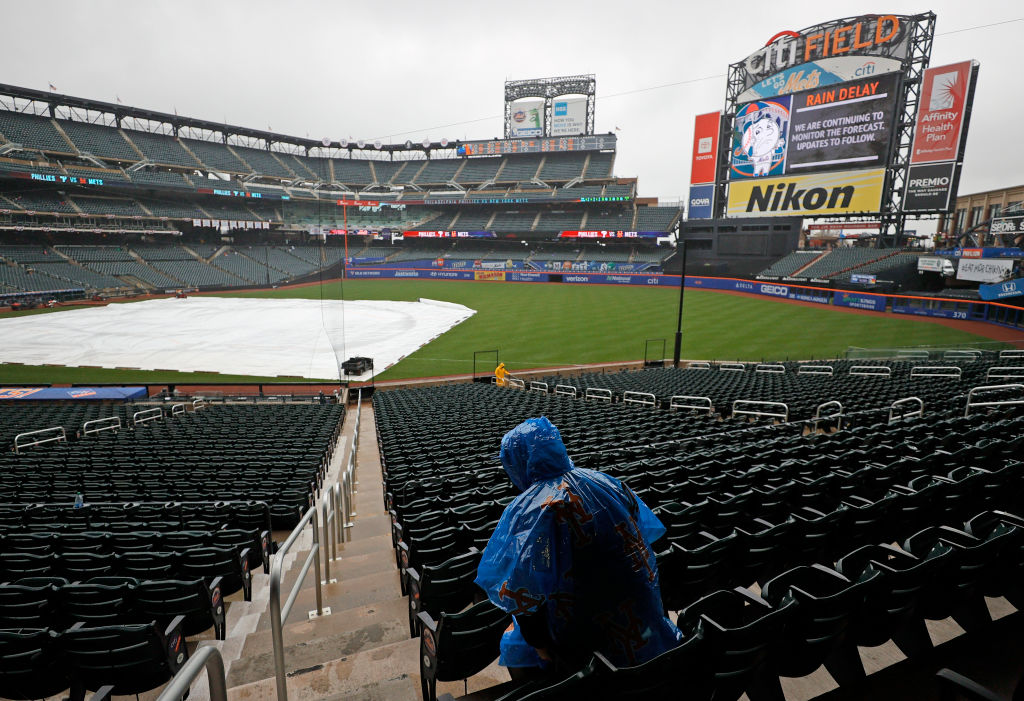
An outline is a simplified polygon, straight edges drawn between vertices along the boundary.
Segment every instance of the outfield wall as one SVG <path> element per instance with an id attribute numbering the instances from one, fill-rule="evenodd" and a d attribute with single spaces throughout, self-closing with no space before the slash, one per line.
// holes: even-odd
<path id="1" fill-rule="evenodd" d="M 981 321 L 1024 330 L 1024 308 L 995 302 L 852 291 L 786 283 L 705 276 L 686 276 L 686 288 L 739 292 L 770 297 L 878 312 L 942 318 Z M 622 285 L 676 287 L 680 285 L 680 276 L 646 273 L 595 273 L 577 272 L 555 273 L 509 270 L 458 270 L 360 267 L 348 270 L 349 279 L 436 279 L 501 282 Z"/>

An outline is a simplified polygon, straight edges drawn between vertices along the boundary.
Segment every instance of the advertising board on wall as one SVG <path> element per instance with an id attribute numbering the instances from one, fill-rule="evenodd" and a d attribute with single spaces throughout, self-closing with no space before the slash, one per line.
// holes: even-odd
<path id="1" fill-rule="evenodd" d="M 511 131 L 510 136 L 515 137 L 542 136 L 544 131 L 544 99 L 529 98 L 514 102 L 511 107 Z"/>
<path id="2" fill-rule="evenodd" d="M 577 97 L 560 96 L 552 100 L 551 136 L 559 136 L 580 135 L 586 133 L 587 117 L 587 104 L 588 100 L 585 96 Z"/>
<path id="3" fill-rule="evenodd" d="M 691 167 L 690 184 L 696 184 L 714 183 L 716 177 L 717 157 L 721 115 L 720 110 L 709 113 L 697 115 L 695 121 Z"/>
<path id="4" fill-rule="evenodd" d="M 714 215 L 713 203 L 714 201 L 715 184 L 690 185 L 687 213 L 689 219 L 711 219 Z"/>
<path id="5" fill-rule="evenodd" d="M 993 283 L 1002 281 L 1010 277 L 1015 265 L 1015 261 L 1011 259 L 974 259 L 962 258 L 957 269 L 956 278 L 960 280 L 974 281 L 986 283 Z"/>
<path id="6" fill-rule="evenodd" d="M 877 212 L 880 205 L 886 169 L 867 169 L 855 171 L 839 171 L 764 179 L 751 179 L 734 181 L 730 184 L 726 214 L 731 217 L 774 216 L 818 216 L 828 214 L 849 214 Z"/>
<path id="7" fill-rule="evenodd" d="M 903 201 L 903 210 L 908 211 L 945 211 L 949 209 L 955 173 L 956 163 L 951 161 L 943 163 L 911 164 L 908 169 L 907 183 Z"/>
<path id="8" fill-rule="evenodd" d="M 957 160 L 971 83 L 973 61 L 965 61 L 956 64 L 929 68 L 924 72 L 921 100 L 914 131 L 914 137 L 910 163 L 915 164 Z"/>

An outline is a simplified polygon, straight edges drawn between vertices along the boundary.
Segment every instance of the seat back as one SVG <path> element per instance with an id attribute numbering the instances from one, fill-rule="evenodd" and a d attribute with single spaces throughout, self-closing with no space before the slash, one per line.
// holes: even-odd
<path id="1" fill-rule="evenodd" d="M 52 696 L 68 688 L 70 681 L 58 659 L 57 634 L 48 628 L 36 629 L 24 628 L 19 630 L 0 629 L 0 659 L 4 660 L 0 668 L 0 697 L 8 699 L 34 699 Z"/>
<path id="2" fill-rule="evenodd" d="M 464 679 L 484 669 L 498 656 L 500 639 L 512 622 L 511 616 L 488 601 L 483 601 L 462 612 L 453 614 L 442 613 L 436 623 L 427 613 L 421 612 L 418 617 L 421 623 L 420 650 L 420 672 L 424 701 L 435 701 L 436 682 Z"/>

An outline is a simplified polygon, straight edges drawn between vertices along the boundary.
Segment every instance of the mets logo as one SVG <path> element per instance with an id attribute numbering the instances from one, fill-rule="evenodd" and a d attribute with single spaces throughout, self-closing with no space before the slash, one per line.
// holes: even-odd
<path id="1" fill-rule="evenodd" d="M 520 109 L 514 112 L 512 116 L 513 120 L 518 123 L 523 123 L 526 119 L 526 115 L 525 111 Z"/>

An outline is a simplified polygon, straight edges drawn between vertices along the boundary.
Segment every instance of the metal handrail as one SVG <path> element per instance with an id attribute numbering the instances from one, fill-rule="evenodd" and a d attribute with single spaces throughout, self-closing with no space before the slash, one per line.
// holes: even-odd
<path id="1" fill-rule="evenodd" d="M 53 442 L 67 442 L 66 432 L 62 425 L 18 434 L 14 437 L 14 453 L 20 454 L 21 449 Z M 58 432 L 58 435 L 53 437 L 20 444 L 19 439 L 24 437 L 47 433 Z"/>
<path id="2" fill-rule="evenodd" d="M 918 416 L 923 416 L 923 411 L 924 403 L 919 397 L 913 396 L 897 400 L 890 406 L 888 419 L 887 423 L 891 424 L 894 418 L 895 409 L 906 404 L 915 403 L 919 406 L 916 410 L 906 413 L 901 413 L 899 418 L 908 418 Z"/>
<path id="3" fill-rule="evenodd" d="M 206 406 L 206 402 L 205 398 L 198 398 L 193 400 L 192 404 L 193 408 L 193 411 L 197 410 Z"/>
<path id="4" fill-rule="evenodd" d="M 838 418 L 837 429 L 842 429 L 843 409 L 842 403 L 837 400 L 831 400 L 818 405 L 813 420 L 812 418 L 814 430 L 817 430 L 819 423 L 825 421 Z M 822 416 L 822 410 L 832 406 L 839 407 L 837 412 Z"/>
<path id="5" fill-rule="evenodd" d="M 322 590 L 319 552 L 320 548 L 318 510 L 314 504 L 307 510 L 295 528 L 271 559 L 269 591 L 269 599 L 274 659 L 278 701 L 287 701 L 287 694 L 283 634 L 283 623 L 290 613 L 311 565 L 314 567 L 314 578 L 317 608 L 315 612 L 310 612 L 309 617 L 313 618 L 325 615 L 322 603 Z M 312 545 L 294 585 L 283 607 L 280 600 L 285 557 L 306 526 L 312 521 Z"/>
<path id="6" fill-rule="evenodd" d="M 82 434 L 83 436 L 110 430 L 117 431 L 122 427 L 121 417 L 114 416 L 86 421 L 82 427 Z M 94 426 L 97 428 L 89 428 Z"/>
<path id="7" fill-rule="evenodd" d="M 1007 349 L 1005 350 L 1001 350 L 999 354 L 999 359 L 1012 358 L 1024 358 L 1024 349 Z"/>
<path id="8" fill-rule="evenodd" d="M 171 417 L 186 413 L 187 409 L 186 404 L 182 403 L 178 403 L 171 406 Z"/>
<path id="9" fill-rule="evenodd" d="M 746 368 L 746 364 L 742 362 L 724 362 L 719 364 L 719 371 L 738 371 L 745 372 Z"/>
<path id="10" fill-rule="evenodd" d="M 529 385 L 529 391 L 540 391 L 544 393 L 548 393 L 548 383 L 541 381 L 531 381 Z"/>
<path id="11" fill-rule="evenodd" d="M 943 353 L 943 360 L 948 360 L 963 359 L 971 361 L 977 361 L 982 355 L 982 351 L 978 350 L 948 350 Z"/>
<path id="12" fill-rule="evenodd" d="M 797 375 L 809 374 L 812 375 L 821 375 L 834 376 L 834 367 L 830 365 L 801 365 L 798 369 Z"/>
<path id="13" fill-rule="evenodd" d="M 918 351 L 910 350 L 897 350 L 897 358 L 904 359 L 929 359 L 931 354 L 927 351 L 917 350 Z"/>
<path id="14" fill-rule="evenodd" d="M 994 366 L 989 368 L 986 373 L 986 382 L 994 378 L 997 379 L 1001 378 L 1010 379 L 1024 379 L 1024 366 Z"/>
<path id="15" fill-rule="evenodd" d="M 1014 383 L 1009 384 L 981 386 L 973 388 L 968 392 L 964 416 L 969 416 L 972 407 L 995 406 L 1024 405 L 1024 400 L 1004 400 L 985 402 L 976 402 L 972 401 L 975 393 L 979 391 L 997 390 L 1004 389 L 1017 389 L 1024 390 L 1024 384 Z"/>
<path id="16" fill-rule="evenodd" d="M 714 407 L 711 398 L 706 396 L 686 395 L 675 395 L 670 398 L 669 409 L 683 409 L 706 410 L 709 415 L 714 414 Z M 697 401 L 703 402 L 700 404 L 682 403 L 682 402 Z"/>
<path id="17" fill-rule="evenodd" d="M 574 398 L 578 398 L 578 392 L 575 386 L 566 385 L 562 384 L 555 385 L 554 393 L 557 395 L 561 395 L 570 396 Z"/>
<path id="18" fill-rule="evenodd" d="M 962 378 L 962 369 L 957 366 L 916 366 L 911 369 L 909 378 L 922 377 L 945 377 Z"/>
<path id="19" fill-rule="evenodd" d="M 156 701 L 179 701 L 187 692 L 192 683 L 205 668 L 207 672 L 210 701 L 227 701 L 226 675 L 222 656 L 218 648 L 211 646 L 203 646 L 196 649 L 190 658 L 179 670 L 158 696 Z"/>
<path id="20" fill-rule="evenodd" d="M 848 372 L 849 375 L 879 376 L 886 377 L 891 377 L 892 369 L 888 366 L 851 366 Z"/>
<path id="21" fill-rule="evenodd" d="M 789 418 L 789 408 L 787 404 L 780 402 L 775 402 L 752 400 L 746 400 L 738 399 L 733 402 L 732 409 L 732 415 L 734 416 L 738 414 L 743 415 L 764 416 L 781 418 L 788 423 Z M 767 411 L 740 409 L 736 408 L 739 405 L 762 406 L 767 407 L 782 407 L 785 411 L 781 414 Z"/>
<path id="22" fill-rule="evenodd" d="M 524 380 L 518 378 L 510 377 L 506 380 L 509 387 L 514 387 L 520 389 L 525 389 L 526 385 Z"/>
<path id="23" fill-rule="evenodd" d="M 587 388 L 585 392 L 585 399 L 589 400 L 592 399 L 597 399 L 605 401 L 612 402 L 613 398 L 612 392 L 610 389 L 600 388 Z"/>
<path id="24" fill-rule="evenodd" d="M 696 362 L 692 362 L 688 363 L 686 369 L 707 370 L 711 370 L 711 365 L 709 362 L 700 361 Z"/>
<path id="25" fill-rule="evenodd" d="M 133 413 L 132 424 L 133 426 L 153 420 L 162 419 L 163 417 L 163 410 L 159 407 L 158 407 Z"/>
<path id="26" fill-rule="evenodd" d="M 760 364 L 755 367 L 755 373 L 765 373 L 784 374 L 786 370 L 785 366 L 778 364 Z"/>
<path id="27" fill-rule="evenodd" d="M 652 393 L 633 391 L 625 391 L 623 394 L 623 403 L 631 403 L 654 407 L 657 403 L 656 396 Z"/>

